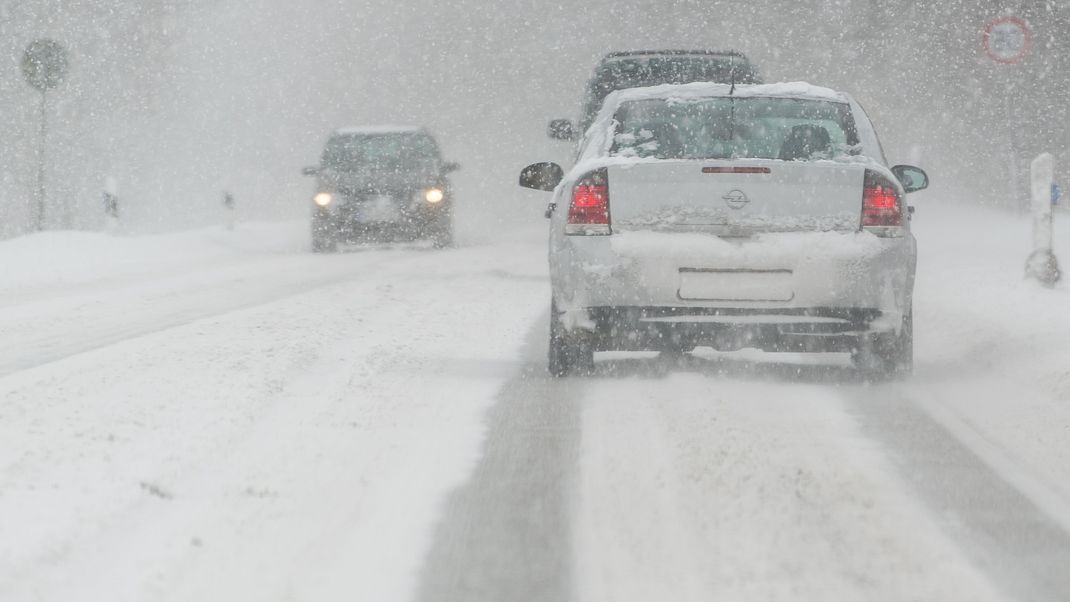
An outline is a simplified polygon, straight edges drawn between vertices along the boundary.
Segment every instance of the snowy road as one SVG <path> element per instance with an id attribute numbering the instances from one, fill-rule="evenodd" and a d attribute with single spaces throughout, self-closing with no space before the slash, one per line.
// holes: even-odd
<path id="1" fill-rule="evenodd" d="M 463 480 L 478 453 L 482 416 L 503 381 L 516 369 L 518 342 L 545 306 L 545 275 L 530 244 L 436 252 L 421 248 L 371 249 L 325 258 L 306 253 L 303 240 L 277 253 L 219 247 L 211 234 L 123 241 L 140 261 L 119 278 L 76 270 L 52 274 L 65 283 L 27 296 L 7 295 L 2 330 L 6 374 L 0 382 L 0 600 L 73 599 L 111 600 L 334 599 L 346 592 L 362 592 L 361 599 L 404 599 L 417 571 L 439 499 Z M 217 250 L 194 265 L 171 265 L 172 243 Z M 278 229 L 235 233 L 253 247 L 282 238 Z M 6 264 L 10 280 L 34 277 Z M 97 252 L 110 241 L 75 241 Z M 292 223 L 281 230 L 303 233 L 307 226 Z"/>
<path id="2" fill-rule="evenodd" d="M 818 599 L 913 600 L 1063 600 L 1070 589 L 1070 535 L 1061 525 L 916 405 L 903 385 L 871 387 L 855 383 L 848 370 L 714 359 L 606 361 L 594 381 L 557 382 L 542 375 L 539 353 L 490 413 L 491 430 L 482 461 L 471 481 L 451 497 L 429 560 L 420 600 L 661 600 L 669 591 L 673 600 L 803 600 Z"/>
<path id="3" fill-rule="evenodd" d="M 305 253 L 302 223 L 118 240 L 70 235 L 0 244 L 0 600 L 681 600 L 1065 600 L 1070 582 L 1070 320 L 1067 290 L 1042 291 L 1021 280 L 1026 222 L 996 213 L 935 207 L 919 210 L 918 368 L 911 382 L 860 384 L 840 357 L 809 358 L 703 352 L 681 358 L 601 356 L 594 377 L 553 380 L 544 373 L 547 291 L 542 239 L 536 230 L 508 242 L 437 252 L 417 247 L 377 248 L 325 257 Z"/>

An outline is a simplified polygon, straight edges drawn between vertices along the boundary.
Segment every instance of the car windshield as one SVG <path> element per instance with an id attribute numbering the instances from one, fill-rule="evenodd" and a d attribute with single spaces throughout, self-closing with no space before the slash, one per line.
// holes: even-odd
<path id="1" fill-rule="evenodd" d="M 330 139 L 325 148 L 321 161 L 325 168 L 342 171 L 368 169 L 391 169 L 424 166 L 434 161 L 436 154 L 434 144 L 427 136 L 420 134 L 360 134 L 336 136 Z"/>
<path id="2" fill-rule="evenodd" d="M 848 105 L 838 102 L 776 98 L 742 98 L 721 97 L 696 100 L 655 99 L 626 102 L 615 113 L 616 128 L 610 156 L 670 159 L 715 159 L 748 158 L 794 160 L 827 159 L 851 153 L 859 142 Z"/>

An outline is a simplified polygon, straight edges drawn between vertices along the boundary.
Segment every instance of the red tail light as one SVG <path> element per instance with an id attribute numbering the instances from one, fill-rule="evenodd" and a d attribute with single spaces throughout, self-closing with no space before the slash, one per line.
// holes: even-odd
<path id="1" fill-rule="evenodd" d="M 575 235 L 607 235 L 611 233 L 609 215 L 609 193 L 607 172 L 605 168 L 591 172 L 574 184 L 566 228 L 566 234 Z"/>
<path id="2" fill-rule="evenodd" d="M 890 181 L 878 173 L 866 170 L 865 174 L 863 198 L 862 221 L 862 227 L 897 227 L 902 225 L 902 199 L 898 188 Z"/>

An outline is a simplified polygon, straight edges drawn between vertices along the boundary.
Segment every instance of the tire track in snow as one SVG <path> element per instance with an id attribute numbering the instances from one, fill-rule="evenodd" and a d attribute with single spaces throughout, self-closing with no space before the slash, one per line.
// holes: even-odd
<path id="1" fill-rule="evenodd" d="M 941 525 L 984 572 L 1008 593 L 1024 600 L 1057 602 L 1066 600 L 1070 587 L 1070 534 L 1051 516 L 976 453 L 963 441 L 908 397 L 899 386 L 873 388 L 854 398 L 854 413 L 868 436 L 884 445 L 899 468 L 903 478 L 941 521 Z"/>
<path id="2" fill-rule="evenodd" d="M 509 599 L 530 602 L 567 602 L 576 598 L 573 589 L 573 564 L 571 526 L 575 496 L 574 485 L 580 434 L 578 397 L 585 384 L 583 379 L 551 379 L 545 370 L 545 339 L 549 316 L 541 319 L 528 339 L 525 355 L 529 360 L 523 372 L 507 383 L 487 418 L 487 431 L 481 460 L 469 482 L 450 496 L 435 534 L 435 539 L 426 561 L 417 600 L 421 602 L 501 602 Z"/>
<path id="3" fill-rule="evenodd" d="M 857 389 L 853 372 L 845 367 L 786 363 L 750 362 L 739 356 L 716 355 L 712 360 L 696 356 L 650 360 L 624 359 L 603 362 L 598 372 L 627 378 L 592 385 L 582 400 L 583 434 L 578 484 L 581 511 L 577 516 L 578 589 L 583 600 L 807 600 L 816 598 L 881 600 L 930 599 L 1003 600 L 951 538 L 946 537 L 880 451 L 860 430 L 841 391 Z"/>

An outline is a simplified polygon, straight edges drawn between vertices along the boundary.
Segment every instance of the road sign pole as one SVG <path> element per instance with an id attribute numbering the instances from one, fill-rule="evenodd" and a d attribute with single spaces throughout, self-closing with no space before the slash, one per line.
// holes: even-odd
<path id="1" fill-rule="evenodd" d="M 1009 85 L 1005 90 L 1004 101 L 1007 158 L 1008 164 L 1008 199 L 1016 209 L 1022 212 L 1026 212 L 1027 202 L 1023 197 L 1020 179 L 1020 158 L 1018 152 L 1015 134 L 1012 94 L 1012 89 Z"/>
<path id="2" fill-rule="evenodd" d="M 1008 67 L 1021 62 L 1029 55 L 1032 45 L 1032 32 L 1028 24 L 1021 18 L 1013 15 L 1006 15 L 989 21 L 985 26 L 982 37 L 982 46 L 988 57 L 997 64 Z M 1012 101 L 1013 86 L 1009 70 L 1005 70 L 1002 75 L 1007 83 L 1004 90 L 1003 106 L 1005 124 L 1008 168 L 1007 181 L 1009 189 L 1008 199 L 1018 210 L 1024 210 L 1028 202 L 1022 194 L 1020 184 L 1020 163 L 1015 132 L 1015 122 Z"/>
<path id="3" fill-rule="evenodd" d="M 47 112 L 47 91 L 59 85 L 65 77 L 69 66 L 66 49 L 56 41 L 47 39 L 34 40 L 26 49 L 21 64 L 24 77 L 29 84 L 40 92 L 40 119 L 39 146 L 37 150 L 37 185 L 35 193 L 34 226 L 38 232 L 45 228 L 47 199 L 46 180 L 46 160 L 48 125 Z M 63 216 L 64 225 L 70 227 L 70 206 L 65 202 Z"/>
<path id="4" fill-rule="evenodd" d="M 46 188 L 46 177 L 47 123 L 47 92 L 43 89 L 40 93 L 41 97 L 40 106 L 40 127 L 38 140 L 37 165 L 36 214 L 35 224 L 36 230 L 40 231 L 44 229 L 46 214 L 47 197 Z"/>

